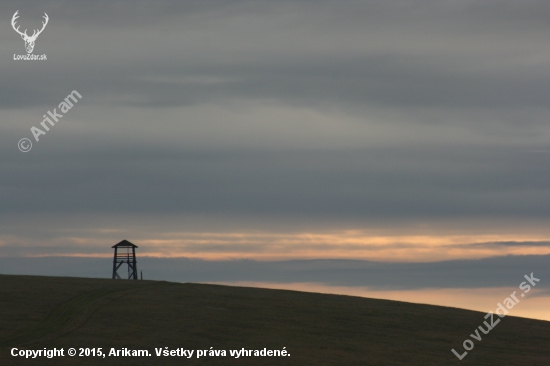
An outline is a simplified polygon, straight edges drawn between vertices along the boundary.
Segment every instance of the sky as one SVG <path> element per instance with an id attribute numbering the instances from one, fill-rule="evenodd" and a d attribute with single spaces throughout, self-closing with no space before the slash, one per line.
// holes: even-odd
<path id="1" fill-rule="evenodd" d="M 52 274 L 52 260 L 69 275 L 102 276 L 74 266 L 74 260 L 106 260 L 112 255 L 110 247 L 124 238 L 135 243 L 157 279 L 224 282 L 224 276 L 213 275 L 221 265 L 236 273 L 229 282 L 343 293 L 362 288 L 402 299 L 452 305 L 457 291 L 465 291 L 460 307 L 481 309 L 476 299 L 483 293 L 495 305 L 529 273 L 547 268 L 550 251 L 550 173 L 550 129 L 548 125 L 550 94 L 550 3 L 543 1 L 394 0 L 374 1 L 331 0 L 53 1 L 1 1 L 0 115 L 2 119 L 0 150 L 0 273 Z M 270 264 L 282 271 L 298 261 L 322 266 L 315 276 L 263 277 L 253 271 L 244 275 L 232 266 L 247 263 Z M 349 276 L 342 282 L 329 281 L 327 274 L 348 273 L 355 263 L 376 264 L 396 272 L 390 288 Z M 23 39 L 12 29 L 11 20 L 17 10 L 20 29 L 39 29 L 45 12 L 50 19 L 35 44 L 34 55 L 47 55 L 47 60 L 15 60 L 15 55 L 26 55 Z M 83 97 L 37 140 L 31 131 L 66 98 L 75 90 Z M 475 287 L 443 273 L 448 263 L 459 263 L 463 274 L 484 265 L 483 260 L 495 260 L 494 270 L 481 272 Z M 418 266 L 431 275 L 408 280 L 410 266 Z M 521 315 L 550 320 L 539 305 Z M 506 281 L 493 281 L 512 261 L 516 265 Z M 33 143 L 30 152 L 19 151 L 18 142 L 25 137 Z M 550 300 L 545 278 L 541 278 L 541 299 Z M 198 262 L 191 275 L 185 260 Z M 169 264 L 175 270 L 161 272 Z"/>

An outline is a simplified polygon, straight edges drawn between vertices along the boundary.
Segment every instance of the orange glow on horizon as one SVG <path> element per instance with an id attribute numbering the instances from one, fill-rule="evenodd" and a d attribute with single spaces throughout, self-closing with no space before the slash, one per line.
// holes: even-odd
<path id="1" fill-rule="evenodd" d="M 216 233 L 208 232 L 175 232 L 159 234 L 159 238 L 130 239 L 139 247 L 137 253 L 142 256 L 170 258 L 183 257 L 211 260 L 242 259 L 271 260 L 306 259 L 353 259 L 377 261 L 412 262 L 424 262 L 461 259 L 477 259 L 496 256 L 511 255 L 541 255 L 550 254 L 550 244 L 536 245 L 536 242 L 545 242 L 549 240 L 545 236 L 506 235 L 371 235 L 367 232 L 354 230 L 325 233 L 299 233 L 235 232 Z M 68 238 L 57 238 L 50 241 L 35 243 L 18 242 L 18 247 L 21 252 L 20 256 L 58 256 L 106 258 L 112 255 L 111 246 L 121 238 L 114 239 L 82 237 L 70 237 Z M 491 244 L 499 242 L 535 242 L 535 244 L 513 245 L 505 245 Z M 7 245 L 8 240 L 1 240 L 0 247 Z M 53 253 L 51 247 L 58 248 Z"/>
<path id="2" fill-rule="evenodd" d="M 377 290 L 366 287 L 331 286 L 314 283 L 273 283 L 251 282 L 215 282 L 222 285 L 281 289 L 320 293 L 354 296 L 435 305 L 479 311 L 487 313 L 496 309 L 498 303 L 501 302 L 513 292 L 518 290 L 518 287 L 472 288 L 448 288 L 405 290 Z M 523 298 L 512 308 L 507 316 L 513 316 L 550 321 L 550 310 L 547 305 L 550 301 L 550 296 L 544 296 L 536 295 L 541 292 L 533 288 L 527 297 Z"/>

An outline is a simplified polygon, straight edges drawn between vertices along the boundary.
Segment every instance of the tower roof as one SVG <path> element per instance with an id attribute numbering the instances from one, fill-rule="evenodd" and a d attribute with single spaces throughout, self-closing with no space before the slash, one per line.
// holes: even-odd
<path id="1" fill-rule="evenodd" d="M 126 240 L 123 240 L 117 244 L 113 246 L 112 247 L 112 248 L 119 247 L 131 247 L 138 248 L 138 246 Z"/>

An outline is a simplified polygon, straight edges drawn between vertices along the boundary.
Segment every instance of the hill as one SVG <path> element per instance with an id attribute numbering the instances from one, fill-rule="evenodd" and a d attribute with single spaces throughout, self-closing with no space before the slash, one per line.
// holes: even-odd
<path id="1" fill-rule="evenodd" d="M 118 281 L 99 279 L 0 275 L 0 365 L 153 365 L 174 364 L 197 365 L 386 365 L 546 365 L 550 359 L 550 322 L 506 316 L 488 335 L 479 332 L 482 341 L 475 341 L 470 336 L 485 321 L 483 313 L 453 308 L 335 295 L 201 284 L 154 281 Z M 13 347 L 19 351 L 64 348 L 64 357 L 27 359 L 23 356 L 11 357 Z M 69 347 L 88 349 L 89 354 L 101 347 L 105 356 L 71 357 L 67 354 Z M 475 347 L 460 362 L 451 352 L 451 348 L 463 353 L 462 343 L 471 338 Z M 289 356 L 245 356 L 242 349 L 249 350 L 288 352 Z M 194 350 L 193 356 L 156 356 L 156 350 L 174 350 Z M 128 357 L 129 350 L 147 350 L 152 356 Z M 230 350 L 239 350 L 240 358 L 230 355 Z M 208 356 L 211 348 L 218 351 L 218 356 Z M 197 350 L 208 351 L 197 359 Z M 108 356 L 113 348 L 120 356 Z"/>

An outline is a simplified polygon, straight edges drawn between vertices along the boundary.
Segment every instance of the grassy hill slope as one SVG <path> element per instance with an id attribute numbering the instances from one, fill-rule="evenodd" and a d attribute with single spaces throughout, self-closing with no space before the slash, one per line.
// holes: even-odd
<path id="1" fill-rule="evenodd" d="M 451 352 L 451 347 L 463 353 L 462 343 L 483 321 L 484 313 L 451 308 L 354 297 L 290 291 L 153 281 L 115 281 L 111 280 L 53 277 L 10 276 L 0 275 L 0 365 L 161 365 L 165 364 L 206 365 L 509 365 L 547 365 L 550 361 L 550 322 L 511 317 L 505 317 L 487 336 L 480 332 L 482 341 L 474 341 L 475 347 L 461 362 Z M 12 347 L 21 349 L 66 348 L 86 348 L 101 347 L 105 354 L 112 348 L 147 349 L 153 357 L 73 357 L 26 359 L 9 355 Z M 184 357 L 155 357 L 155 347 L 227 350 L 227 357 L 196 357 L 196 350 L 191 359 Z M 290 357 L 231 357 L 228 350 L 243 349 L 265 349 L 280 350 L 286 347 Z"/>

